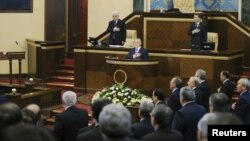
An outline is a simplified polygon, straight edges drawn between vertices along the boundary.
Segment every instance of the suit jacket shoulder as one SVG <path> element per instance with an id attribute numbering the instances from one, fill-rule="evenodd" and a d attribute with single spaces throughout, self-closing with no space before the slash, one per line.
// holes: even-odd
<path id="1" fill-rule="evenodd" d="M 147 141 L 182 141 L 183 139 L 183 137 L 181 133 L 175 130 L 167 129 L 161 129 L 159 130 L 158 130 L 154 132 L 149 134 L 142 137 L 142 140 Z"/>

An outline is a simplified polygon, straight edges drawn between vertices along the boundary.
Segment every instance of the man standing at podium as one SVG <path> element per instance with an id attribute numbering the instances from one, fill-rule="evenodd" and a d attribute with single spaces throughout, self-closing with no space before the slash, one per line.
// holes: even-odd
<path id="1" fill-rule="evenodd" d="M 126 39 L 126 28 L 125 23 L 121 20 L 119 19 L 119 15 L 118 11 L 113 11 L 112 14 L 113 20 L 109 22 L 109 24 L 107 30 L 110 34 L 109 39 L 109 45 L 123 45 L 125 43 Z"/>
<path id="2" fill-rule="evenodd" d="M 206 26 L 202 23 L 200 15 L 196 14 L 194 16 L 194 23 L 191 24 L 189 29 L 188 31 L 188 35 L 192 36 L 191 37 L 191 45 L 192 47 L 196 47 L 200 48 L 203 43 L 207 41 L 207 31 Z"/>
<path id="3" fill-rule="evenodd" d="M 137 38 L 134 40 L 133 47 L 135 48 L 130 49 L 130 50 L 127 57 L 129 59 L 146 59 L 150 58 L 148 56 L 148 51 L 140 45 L 142 44 L 141 39 Z"/>

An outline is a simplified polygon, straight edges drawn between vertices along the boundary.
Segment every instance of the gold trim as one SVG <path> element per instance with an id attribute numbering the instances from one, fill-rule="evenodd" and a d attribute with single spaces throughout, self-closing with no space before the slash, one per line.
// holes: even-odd
<path id="1" fill-rule="evenodd" d="M 220 60 L 229 60 L 241 57 L 243 57 L 243 54 L 240 54 L 232 56 L 226 57 L 228 56 L 211 56 L 201 55 L 197 55 L 189 54 L 191 55 L 176 54 L 172 54 L 166 53 L 166 56 L 164 57 L 172 57 L 181 58 L 185 58 L 200 59 L 205 59 Z"/>
<path id="2" fill-rule="evenodd" d="M 74 49 L 74 52 L 85 53 L 91 53 L 106 54 L 128 54 L 128 52 L 126 51 L 112 51 L 98 50 L 93 50 L 79 49 Z"/>
<path id="3" fill-rule="evenodd" d="M 139 62 L 131 60 L 126 61 L 120 60 L 106 60 L 106 63 L 110 64 L 119 65 L 155 65 L 159 64 L 159 61 L 149 61 L 145 62 L 143 61 Z"/>
<path id="4" fill-rule="evenodd" d="M 130 18 L 130 19 L 125 22 L 126 24 L 137 18 L 140 18 L 142 16 L 138 15 L 134 15 L 134 16 Z"/>
<path id="5" fill-rule="evenodd" d="M 74 52 L 81 53 L 86 53 L 87 52 L 86 49 L 74 49 Z"/>
<path id="6" fill-rule="evenodd" d="M 107 34 L 98 40 L 98 41 L 102 41 L 103 40 L 109 36 L 109 33 Z"/>
<path id="7" fill-rule="evenodd" d="M 204 55 L 185 54 L 171 53 L 149 53 L 149 56 L 160 57 L 169 57 L 184 58 L 188 58 L 201 59 L 205 59 L 222 60 L 229 60 L 245 56 L 243 54 L 239 54 L 231 56 L 220 56 Z M 123 51 L 108 51 L 94 50 L 78 49 L 74 49 L 74 52 L 83 53 L 90 53 L 107 54 L 127 54 L 127 52 Z M 140 62 L 126 61 L 127 63 L 124 64 L 134 65 L 131 63 L 133 62 L 134 64 L 139 63 L 147 63 L 145 62 Z M 115 63 L 113 64 L 118 64 L 124 62 L 126 62 L 124 61 L 120 61 L 119 63 Z M 109 60 L 112 61 L 114 60 Z"/>
<path id="8" fill-rule="evenodd" d="M 36 47 L 42 47 L 40 45 L 35 43 L 35 39 L 26 38 L 27 45 L 30 45 Z"/>
<path id="9" fill-rule="evenodd" d="M 250 37 L 250 33 L 248 33 L 243 29 L 239 26 L 226 17 L 208 17 L 209 20 L 225 20 L 237 29 L 239 30 L 247 36 Z"/>
<path id="10" fill-rule="evenodd" d="M 149 17 L 151 18 L 144 18 L 143 25 L 144 23 L 144 27 L 143 32 L 144 33 L 143 38 L 143 44 L 146 49 L 147 46 L 147 41 L 146 43 L 147 35 L 147 22 L 150 21 L 168 21 L 183 22 L 193 22 L 193 19 L 189 18 L 155 18 Z"/>
<path id="11" fill-rule="evenodd" d="M 149 56 L 164 57 L 166 57 L 166 53 L 149 53 Z"/>
<path id="12" fill-rule="evenodd" d="M 87 50 L 87 53 L 96 53 L 109 54 L 128 54 L 128 52 L 126 51 L 110 51 L 96 50 Z"/>
<path id="13" fill-rule="evenodd" d="M 119 69 L 115 71 L 113 75 L 114 82 L 117 84 L 119 84 L 120 82 L 118 82 L 116 78 L 116 74 L 119 72 L 122 72 L 124 74 L 125 78 L 123 81 L 123 83 L 122 81 L 121 84 L 125 84 L 127 80 L 127 73 L 123 70 Z"/>
<path id="14" fill-rule="evenodd" d="M 65 46 L 54 46 L 52 47 L 41 47 L 42 50 L 51 50 L 56 49 L 65 48 Z"/>

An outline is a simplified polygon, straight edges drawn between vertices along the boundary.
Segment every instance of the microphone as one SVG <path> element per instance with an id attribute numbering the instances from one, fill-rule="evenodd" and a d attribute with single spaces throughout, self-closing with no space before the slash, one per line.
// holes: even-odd
<path id="1" fill-rule="evenodd" d="M 24 50 L 28 50 L 28 49 L 22 46 L 21 47 L 17 41 L 15 41 L 15 44 L 19 47 L 23 48 Z"/>

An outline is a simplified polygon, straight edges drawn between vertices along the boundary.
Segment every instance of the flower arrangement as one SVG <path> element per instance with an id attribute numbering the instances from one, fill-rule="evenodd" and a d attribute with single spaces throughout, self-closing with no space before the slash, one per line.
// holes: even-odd
<path id="1" fill-rule="evenodd" d="M 107 98 L 111 100 L 113 101 L 111 102 L 118 104 L 122 104 L 125 106 L 138 106 L 140 103 L 146 99 L 150 99 L 149 97 L 141 93 L 140 91 L 136 89 L 132 89 L 123 85 L 124 84 L 119 83 L 117 84 L 113 84 L 112 86 L 103 88 L 101 91 L 97 91 L 94 95 L 92 99 L 92 104 L 93 102 L 93 101 L 99 98 Z"/>

